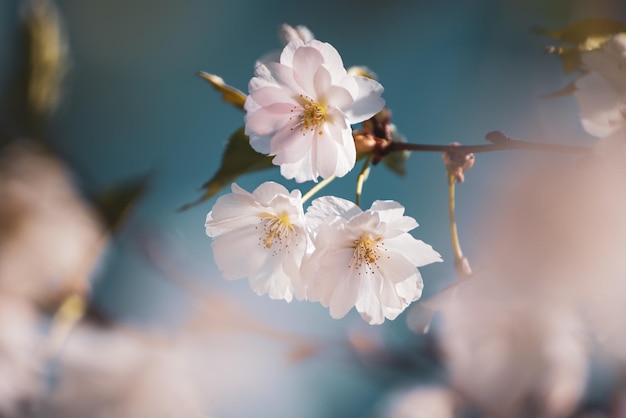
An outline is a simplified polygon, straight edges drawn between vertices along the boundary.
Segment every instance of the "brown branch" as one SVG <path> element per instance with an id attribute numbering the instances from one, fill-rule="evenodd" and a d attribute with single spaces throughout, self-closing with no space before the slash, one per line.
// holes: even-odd
<path id="1" fill-rule="evenodd" d="M 459 146 L 447 145 L 440 145 L 420 144 L 397 142 L 389 142 L 382 152 L 385 155 L 390 153 L 408 150 L 409 151 L 461 152 L 468 153 L 479 153 L 510 150 L 520 150 L 557 153 L 576 155 L 587 155 L 592 148 L 567 145 L 551 144 L 519 140 L 508 137 L 507 135 L 500 131 L 491 131 L 484 138 L 491 143 L 482 145 L 463 145 Z"/>

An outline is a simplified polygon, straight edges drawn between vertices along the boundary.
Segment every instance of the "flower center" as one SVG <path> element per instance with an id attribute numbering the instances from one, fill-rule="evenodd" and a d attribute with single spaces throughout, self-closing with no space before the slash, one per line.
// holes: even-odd
<path id="1" fill-rule="evenodd" d="M 327 110 L 325 106 L 319 102 L 307 96 L 301 95 L 300 96 L 301 107 L 295 105 L 291 112 L 301 109 L 301 113 L 297 115 L 298 122 L 292 130 L 299 128 L 303 135 L 305 135 L 307 131 L 314 131 L 325 122 Z M 323 131 L 319 129 L 318 134 L 322 135 Z"/>
<path id="2" fill-rule="evenodd" d="M 381 251 L 386 251 L 382 237 L 372 238 L 366 235 L 362 235 L 359 239 L 353 241 L 354 251 L 351 263 L 349 267 L 359 270 L 364 266 L 367 272 L 374 272 L 374 268 L 379 268 L 378 261 L 381 256 Z"/>
<path id="3" fill-rule="evenodd" d="M 279 215 L 275 215 L 267 213 L 261 214 L 261 221 L 263 225 L 263 231 L 259 239 L 259 244 L 268 249 L 275 247 L 276 252 L 288 247 L 287 240 L 292 233 L 298 236 L 292 223 L 291 223 L 287 212 L 283 212 Z"/>

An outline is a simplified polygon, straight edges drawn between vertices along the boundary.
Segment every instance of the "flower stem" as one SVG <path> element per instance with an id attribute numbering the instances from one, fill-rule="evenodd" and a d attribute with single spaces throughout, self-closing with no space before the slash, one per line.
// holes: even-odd
<path id="1" fill-rule="evenodd" d="M 471 274 L 471 268 L 467 259 L 463 254 L 460 243 L 455 215 L 455 193 L 456 177 L 452 172 L 447 171 L 448 188 L 449 208 L 450 231 L 451 235 L 452 247 L 455 260 L 454 264 L 459 278 L 468 278 Z"/>
<path id="2" fill-rule="evenodd" d="M 322 189 L 335 179 L 337 177 L 333 175 L 323 180 L 310 189 L 302 198 L 302 203 L 304 203 L 319 191 Z"/>
<path id="3" fill-rule="evenodd" d="M 370 166 L 372 159 L 371 155 L 365 161 L 357 179 L 356 193 L 355 204 L 360 207 L 361 198 L 363 186 L 368 177 L 370 170 Z"/>

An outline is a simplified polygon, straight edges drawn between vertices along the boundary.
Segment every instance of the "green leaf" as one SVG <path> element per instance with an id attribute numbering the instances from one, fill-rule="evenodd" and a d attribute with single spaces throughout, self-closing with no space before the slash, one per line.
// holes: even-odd
<path id="1" fill-rule="evenodd" d="M 244 132 L 244 127 L 242 127 L 235 132 L 230 137 L 223 155 L 221 165 L 217 172 L 210 180 L 203 184 L 201 190 L 204 190 L 204 194 L 197 200 L 182 207 L 178 210 L 186 210 L 209 199 L 217 193 L 224 187 L 229 185 L 242 174 L 269 169 L 275 167 L 272 163 L 272 157 L 258 153 L 250 146 L 248 137 Z"/>
<path id="2" fill-rule="evenodd" d="M 239 90 L 226 84 L 222 78 L 216 75 L 204 72 L 198 72 L 197 75 L 207 81 L 218 91 L 222 94 L 222 98 L 225 102 L 229 103 L 238 108 L 242 110 L 244 109 L 244 104 L 246 100 L 246 95 Z"/>
<path id="3" fill-rule="evenodd" d="M 385 165 L 389 169 L 399 175 L 404 176 L 406 173 L 406 161 L 410 155 L 410 151 L 402 151 L 400 152 L 395 152 L 391 153 L 384 157 L 382 161 Z M 391 125 L 392 127 L 392 140 L 396 142 L 407 142 L 407 141 L 403 134 L 397 131 L 395 125 Z"/>
<path id="4" fill-rule="evenodd" d="M 152 174 L 147 174 L 120 183 L 108 188 L 95 197 L 94 201 L 94 205 L 101 217 L 105 225 L 109 231 L 114 231 L 122 225 L 128 216 L 130 211 L 146 191 L 152 178 Z"/>

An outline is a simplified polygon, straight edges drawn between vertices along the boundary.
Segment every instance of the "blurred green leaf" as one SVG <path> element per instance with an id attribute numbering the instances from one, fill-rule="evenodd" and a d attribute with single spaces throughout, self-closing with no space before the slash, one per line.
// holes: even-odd
<path id="1" fill-rule="evenodd" d="M 101 217 L 106 227 L 110 231 L 115 231 L 123 224 L 131 210 L 146 191 L 152 178 L 152 174 L 148 174 L 120 183 L 108 188 L 94 198 L 94 205 Z"/>
<path id="2" fill-rule="evenodd" d="M 406 161 L 408 157 L 409 152 L 395 152 L 389 154 L 382 160 L 386 167 L 397 174 L 403 176 L 406 174 Z"/>
<path id="3" fill-rule="evenodd" d="M 14 47 L 16 53 L 12 62 L 2 63 L 9 68 L 11 76 L 6 93 L 0 99 L 0 142 L 7 143 L 19 137 L 28 137 L 34 140 L 43 140 L 49 118 L 57 107 L 61 95 L 62 81 L 68 67 L 69 55 L 65 30 L 60 13 L 53 2 L 49 0 L 31 0 L 23 5 L 19 29 Z"/>
<path id="4" fill-rule="evenodd" d="M 246 99 L 246 95 L 239 90 L 226 84 L 222 78 L 216 75 L 204 72 L 197 72 L 198 76 L 209 82 L 214 88 L 222 94 L 222 99 L 227 102 L 240 109 L 243 110 Z"/>
<path id="5" fill-rule="evenodd" d="M 179 210 L 186 210 L 211 198 L 224 187 L 229 185 L 238 177 L 243 174 L 268 169 L 276 166 L 272 164 L 272 157 L 257 152 L 250 146 L 248 137 L 244 132 L 244 127 L 242 127 L 235 132 L 230 137 L 223 155 L 221 165 L 216 174 L 201 187 L 204 193 L 199 199 L 180 208 Z"/>
<path id="6" fill-rule="evenodd" d="M 600 48 L 610 37 L 618 33 L 626 32 L 626 25 L 621 22 L 609 19 L 585 19 L 573 23 L 562 29 L 558 30 L 551 30 L 537 26 L 530 29 L 536 33 L 550 38 L 566 45 L 548 46 L 545 51 L 549 53 L 557 55 L 561 59 L 564 73 L 569 74 L 576 71 L 585 71 L 582 67 L 580 56 L 582 52 L 588 51 Z M 568 94 L 564 92 L 561 94 Z"/>
<path id="7" fill-rule="evenodd" d="M 30 47 L 30 78 L 28 88 L 28 97 L 32 111 L 41 116 L 48 116 L 56 109 L 61 93 L 61 85 L 68 66 L 68 49 L 65 31 L 61 17 L 55 5 L 50 0 L 36 0 L 30 2 L 28 12 L 25 19 L 25 24 L 29 33 Z"/>
<path id="8" fill-rule="evenodd" d="M 550 30 L 542 27 L 536 26 L 532 28 L 535 33 L 549 37 L 557 41 L 567 43 L 575 46 L 582 47 L 592 42 L 589 46 L 591 47 L 595 44 L 597 48 L 597 43 L 593 43 L 594 39 L 602 43 L 602 37 L 605 41 L 609 37 L 617 33 L 626 32 L 626 25 L 621 22 L 609 19 L 585 19 L 573 23 L 560 30 Z"/>
<path id="9" fill-rule="evenodd" d="M 406 161 L 410 155 L 410 151 L 402 151 L 400 152 L 394 152 L 389 154 L 384 157 L 382 161 L 385 165 L 389 169 L 399 175 L 404 176 L 406 173 Z M 395 125 L 391 125 L 392 127 L 392 140 L 396 142 L 407 142 L 407 141 L 404 135 L 397 131 Z"/>

